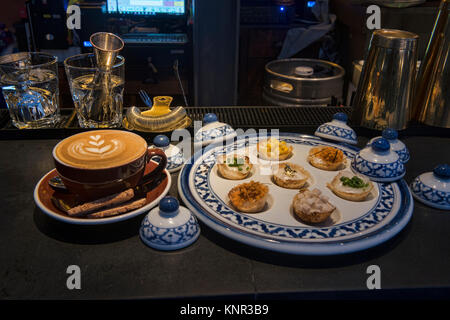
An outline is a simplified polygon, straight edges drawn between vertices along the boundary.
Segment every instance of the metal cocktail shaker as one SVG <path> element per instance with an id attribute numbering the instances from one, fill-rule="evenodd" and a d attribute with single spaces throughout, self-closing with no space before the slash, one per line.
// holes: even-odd
<path id="1" fill-rule="evenodd" d="M 442 127 L 450 128 L 450 29 L 449 8 L 450 0 L 442 0 L 439 9 L 434 26 L 418 76 L 413 106 L 413 118 L 428 125 Z"/>
<path id="2" fill-rule="evenodd" d="M 416 73 L 417 55 L 418 35 L 407 31 L 387 29 L 381 29 L 373 31 L 368 47 L 354 103 L 354 109 L 352 117 L 353 124 L 372 129 L 381 130 L 389 127 L 394 129 L 401 130 L 406 128 L 411 116 L 413 92 Z"/>

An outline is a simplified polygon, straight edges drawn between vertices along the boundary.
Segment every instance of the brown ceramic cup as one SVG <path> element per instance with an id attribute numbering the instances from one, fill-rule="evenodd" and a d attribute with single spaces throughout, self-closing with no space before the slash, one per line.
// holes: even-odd
<path id="1" fill-rule="evenodd" d="M 63 140 L 56 145 L 53 150 L 53 157 L 56 169 L 64 184 L 69 191 L 78 195 L 84 200 L 93 200 L 122 191 L 129 188 L 133 188 L 140 184 L 149 183 L 160 177 L 167 164 L 167 158 L 163 150 L 155 148 L 149 149 L 145 140 L 138 135 L 127 131 L 115 130 L 95 130 L 74 135 Z M 155 157 L 160 159 L 159 164 L 150 173 L 144 174 L 147 163 Z"/>

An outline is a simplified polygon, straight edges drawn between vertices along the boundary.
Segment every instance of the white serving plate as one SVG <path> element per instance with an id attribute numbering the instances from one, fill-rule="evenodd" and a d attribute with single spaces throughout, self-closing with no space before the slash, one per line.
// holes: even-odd
<path id="1" fill-rule="evenodd" d="M 374 190 L 365 202 L 353 202 L 340 198 L 325 186 L 340 171 L 324 171 L 311 166 L 306 159 L 309 149 L 315 146 L 326 145 L 341 149 L 347 158 L 345 170 L 351 170 L 350 161 L 359 149 L 348 145 L 323 141 L 316 137 L 281 132 L 278 137 L 293 146 L 293 157 L 281 162 L 292 162 L 302 166 L 312 175 L 312 181 L 308 181 L 310 189 L 317 188 L 323 192 L 337 208 L 328 220 L 318 225 L 305 224 L 294 215 L 291 205 L 294 196 L 299 190 L 286 189 L 275 185 L 266 170 L 275 162 L 264 161 L 257 156 L 256 145 L 260 138 L 256 135 L 241 137 L 232 145 L 216 144 L 196 153 L 186 164 L 180 173 L 178 186 L 180 195 L 187 207 L 193 211 L 201 221 L 218 232 L 235 240 L 254 246 L 270 250 L 294 254 L 321 255 L 340 254 L 363 250 L 381 243 L 389 239 L 399 232 L 409 222 L 413 209 L 412 197 L 407 185 L 403 180 L 393 183 L 374 183 Z M 228 199 L 227 194 L 232 187 L 251 180 L 258 181 L 269 186 L 269 198 L 264 212 L 253 214 L 241 213 L 234 209 Z M 242 180 L 227 180 L 217 174 L 216 157 L 230 152 L 247 154 L 254 165 L 250 176 Z"/>

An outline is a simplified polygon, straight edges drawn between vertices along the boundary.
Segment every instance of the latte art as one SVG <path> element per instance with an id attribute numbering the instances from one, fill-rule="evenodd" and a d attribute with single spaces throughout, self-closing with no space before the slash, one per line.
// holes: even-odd
<path id="1" fill-rule="evenodd" d="M 136 134 L 123 131 L 111 130 L 98 130 L 96 131 L 86 132 L 69 137 L 58 144 L 55 148 L 54 154 L 59 161 L 72 166 L 80 168 L 107 168 L 121 165 L 134 160 L 140 157 L 145 153 L 147 146 L 146 141 Z"/>
<path id="2" fill-rule="evenodd" d="M 122 142 L 116 139 L 112 139 L 107 142 L 99 135 L 94 136 L 89 136 L 88 145 L 81 141 L 79 142 L 74 142 L 70 147 L 68 151 L 75 157 L 81 157 L 83 158 L 90 155 L 94 157 L 100 156 L 107 157 L 119 151 L 120 148 L 123 148 Z"/>

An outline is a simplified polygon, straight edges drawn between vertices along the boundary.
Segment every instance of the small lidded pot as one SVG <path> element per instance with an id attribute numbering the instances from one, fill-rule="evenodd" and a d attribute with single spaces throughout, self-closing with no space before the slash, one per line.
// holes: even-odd
<path id="1" fill-rule="evenodd" d="M 382 137 L 388 140 L 390 144 L 391 150 L 395 152 L 399 155 L 400 160 L 405 164 L 409 161 L 410 157 L 409 151 L 404 143 L 398 139 L 398 133 L 395 129 L 389 128 L 382 130 Z M 371 139 L 368 143 L 369 146 L 375 139 L 380 137 L 378 137 Z"/>
<path id="2" fill-rule="evenodd" d="M 315 132 L 315 135 L 325 139 L 352 144 L 357 144 L 357 136 L 354 130 L 347 125 L 348 116 L 344 113 L 340 112 L 335 114 L 334 115 L 332 121 L 323 124 L 319 126 Z"/>
<path id="3" fill-rule="evenodd" d="M 415 178 L 415 179 L 410 186 L 412 193 L 415 199 L 431 207 L 446 210 L 450 210 L 450 165 L 446 164 L 442 164 L 435 167 L 433 171 L 424 173 Z"/>
<path id="4" fill-rule="evenodd" d="M 203 119 L 204 126 L 197 131 L 194 136 L 194 146 L 198 148 L 199 147 L 203 147 L 213 143 L 230 140 L 236 138 L 236 133 L 234 129 L 229 125 L 225 123 L 219 122 L 216 114 L 212 113 L 206 113 Z"/>
<path id="5" fill-rule="evenodd" d="M 184 163 L 184 156 L 182 150 L 178 147 L 170 143 L 170 139 L 165 135 L 157 135 L 153 140 L 153 147 L 162 149 L 167 157 L 167 165 L 166 169 L 171 173 L 175 172 L 179 170 L 183 167 Z"/>
<path id="6" fill-rule="evenodd" d="M 405 168 L 397 153 L 391 150 L 389 142 L 384 138 L 377 138 L 369 145 L 356 154 L 352 161 L 351 165 L 353 170 L 368 177 L 372 180 L 378 182 L 392 182 L 401 179 L 405 174 Z"/>
<path id="7" fill-rule="evenodd" d="M 154 249 L 167 251 L 180 249 L 188 246 L 195 242 L 198 238 L 200 233 L 200 228 L 196 218 L 187 208 L 180 206 L 178 200 L 171 196 L 166 196 L 159 202 L 159 207 L 155 208 L 148 213 L 142 222 L 140 230 L 140 238 L 146 245 Z"/>

